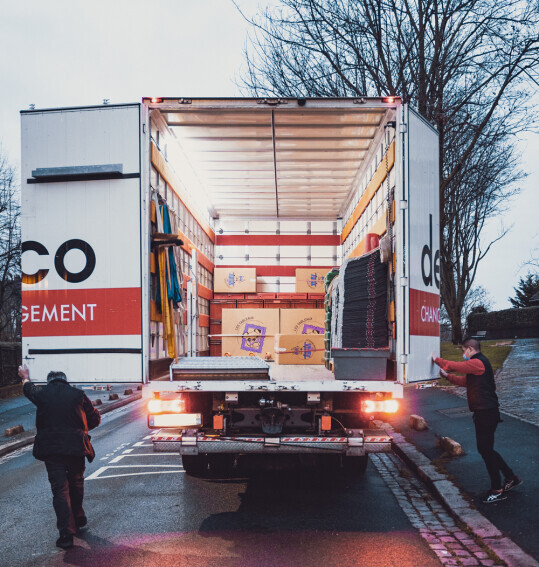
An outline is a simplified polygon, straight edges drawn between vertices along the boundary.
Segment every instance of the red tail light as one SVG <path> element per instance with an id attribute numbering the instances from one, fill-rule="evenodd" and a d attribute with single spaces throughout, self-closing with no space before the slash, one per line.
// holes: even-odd
<path id="1" fill-rule="evenodd" d="M 369 399 L 362 402 L 362 408 L 365 413 L 374 413 L 378 412 L 387 413 L 395 413 L 399 410 L 399 405 L 398 401 L 393 399 L 385 400 L 371 400 Z"/>

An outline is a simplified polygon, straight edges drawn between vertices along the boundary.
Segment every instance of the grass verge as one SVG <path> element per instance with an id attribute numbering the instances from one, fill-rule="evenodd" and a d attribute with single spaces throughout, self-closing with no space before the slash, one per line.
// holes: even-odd
<path id="1" fill-rule="evenodd" d="M 482 353 L 488 358 L 492 366 L 494 373 L 503 366 L 505 360 L 511 351 L 514 341 L 504 341 L 489 340 L 481 342 Z M 441 358 L 453 361 L 462 361 L 462 351 L 460 345 L 455 345 L 450 342 L 441 342 Z M 450 382 L 444 378 L 439 379 L 438 386 L 451 386 Z"/>

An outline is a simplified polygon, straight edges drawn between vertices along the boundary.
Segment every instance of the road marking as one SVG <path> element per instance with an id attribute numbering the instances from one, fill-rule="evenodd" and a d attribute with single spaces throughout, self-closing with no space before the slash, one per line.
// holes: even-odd
<path id="1" fill-rule="evenodd" d="M 0 465 L 13 459 L 17 457 L 27 453 L 33 449 L 33 444 L 30 444 L 29 446 L 23 447 L 12 452 L 7 454 L 0 458 Z"/>
<path id="2" fill-rule="evenodd" d="M 152 436 L 153 435 L 148 435 L 146 436 L 142 439 L 146 440 L 150 439 Z"/>
<path id="3" fill-rule="evenodd" d="M 132 452 L 134 450 L 131 448 L 129 449 L 127 449 L 123 451 L 124 454 L 128 454 Z"/>
<path id="4" fill-rule="evenodd" d="M 87 481 L 98 477 L 101 472 L 105 471 L 108 467 L 102 467 L 98 469 L 93 473 L 89 476 L 84 479 Z"/>
<path id="5" fill-rule="evenodd" d="M 137 442 L 133 444 L 134 447 L 145 446 L 150 446 L 152 445 L 146 444 L 145 445 L 143 441 L 139 441 L 141 442 Z"/>
<path id="6" fill-rule="evenodd" d="M 143 472 L 129 473 L 114 475 L 110 475 L 95 477 L 94 478 L 102 479 L 117 478 L 131 476 L 147 475 L 160 474 L 178 474 L 185 473 L 185 470 L 179 470 L 175 471 L 153 471 Z M 89 478 L 85 479 L 89 481 Z"/>
<path id="7" fill-rule="evenodd" d="M 121 469 L 125 468 L 132 469 L 133 467 L 140 468 L 176 468 L 182 470 L 176 471 L 153 471 L 152 473 L 143 471 L 139 472 L 129 473 L 118 475 L 115 476 L 132 476 L 140 474 L 159 474 L 175 472 L 185 472 L 182 465 L 139 465 L 136 464 L 132 465 L 125 465 L 105 466 L 101 467 L 88 476 L 85 480 L 91 480 L 99 478 L 112 478 L 112 476 L 102 477 L 101 474 L 106 471 L 110 469 Z"/>
<path id="8" fill-rule="evenodd" d="M 175 453 L 161 453 L 157 452 L 159 453 L 144 453 L 138 454 L 140 453 L 128 454 L 123 454 L 116 457 L 109 462 L 112 463 L 110 464 L 119 462 L 122 458 L 130 456 L 131 457 L 152 456 L 176 456 L 179 454 Z"/>

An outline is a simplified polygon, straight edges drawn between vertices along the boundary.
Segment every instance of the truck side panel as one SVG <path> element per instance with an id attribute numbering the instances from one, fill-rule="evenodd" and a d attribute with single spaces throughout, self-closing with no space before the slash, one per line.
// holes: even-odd
<path id="1" fill-rule="evenodd" d="M 51 369 L 64 371 L 71 382 L 115 382 L 138 381 L 142 380 L 142 360 L 141 209 L 140 104 L 133 105 L 30 112 L 22 112 L 22 180 L 23 358 L 35 380 L 43 380 Z"/>
<path id="2" fill-rule="evenodd" d="M 408 215 L 407 232 L 409 272 L 407 282 L 409 313 L 409 343 L 406 382 L 415 382 L 437 378 L 438 374 L 437 367 L 431 363 L 432 353 L 439 353 L 440 342 L 440 242 L 439 219 L 439 144 L 437 131 L 414 111 L 410 107 L 405 107 L 407 128 L 405 149 L 406 161 L 406 174 L 405 181 L 408 192 L 407 211 Z"/>

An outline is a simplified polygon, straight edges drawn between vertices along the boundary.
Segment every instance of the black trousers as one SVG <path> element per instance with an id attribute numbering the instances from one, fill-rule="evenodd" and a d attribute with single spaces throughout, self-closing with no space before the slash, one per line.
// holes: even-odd
<path id="1" fill-rule="evenodd" d="M 500 470 L 506 479 L 512 479 L 515 475 L 499 453 L 494 450 L 494 437 L 495 431 L 500 420 L 500 416 L 498 408 L 474 411 L 473 417 L 476 433 L 477 449 L 484 461 L 491 481 L 491 490 L 498 490 L 502 488 Z"/>
<path id="2" fill-rule="evenodd" d="M 45 464 L 53 496 L 53 505 L 57 518 L 57 526 L 61 536 L 76 534 L 76 523 L 84 518 L 85 514 L 83 509 L 85 457 L 63 456 L 52 456 L 45 461 Z"/>

